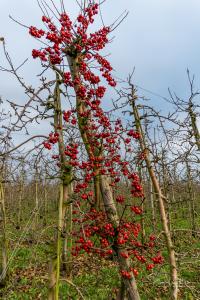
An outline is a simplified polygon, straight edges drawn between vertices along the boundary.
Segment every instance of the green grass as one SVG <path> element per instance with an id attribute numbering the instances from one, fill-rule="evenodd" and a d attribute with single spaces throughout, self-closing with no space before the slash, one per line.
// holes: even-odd
<path id="1" fill-rule="evenodd" d="M 49 262 L 54 252 L 55 231 L 54 226 L 57 223 L 56 212 L 52 210 L 49 215 L 45 231 L 43 228 L 41 219 L 35 234 L 31 229 L 24 236 L 14 256 L 9 265 L 9 275 L 6 287 L 0 290 L 0 299 L 7 300 L 32 300 L 42 299 L 46 300 L 48 297 L 48 272 Z M 75 268 L 72 284 L 64 280 L 60 281 L 60 299 L 67 300 L 76 300 L 81 299 L 80 294 L 81 292 L 86 300 L 109 300 L 116 297 L 116 293 L 120 286 L 120 279 L 117 267 L 110 260 L 102 260 L 98 258 L 92 258 L 85 256 L 76 260 L 78 264 Z M 181 284 L 180 295 L 180 300 L 196 300 L 200 299 L 200 285 L 199 281 L 200 275 L 199 265 L 200 243 L 199 237 L 192 237 L 190 231 L 184 231 L 184 229 L 190 229 L 190 223 L 188 218 L 182 219 L 182 210 L 180 209 L 177 219 L 172 220 L 172 228 L 180 230 L 175 232 L 175 236 L 174 240 L 178 259 L 179 276 Z M 147 272 L 145 269 L 141 268 L 137 281 L 142 300 L 154 300 L 156 299 L 169 300 L 169 268 L 167 264 L 168 256 L 166 249 L 164 247 L 164 237 L 160 235 L 159 242 L 159 246 L 163 249 L 162 254 L 165 259 L 165 263 L 151 272 Z M 25 220 L 28 220 L 30 213 L 26 209 L 22 229 L 17 230 L 12 223 L 8 223 L 9 257 L 13 254 L 13 251 L 25 225 Z M 147 236 L 152 233 L 152 229 L 150 215 L 146 213 L 146 232 Z M 157 233 L 162 232 L 162 227 L 159 221 L 157 227 Z M 197 221 L 199 227 L 200 221 L 200 217 Z M 61 277 L 65 278 L 62 272 Z"/>

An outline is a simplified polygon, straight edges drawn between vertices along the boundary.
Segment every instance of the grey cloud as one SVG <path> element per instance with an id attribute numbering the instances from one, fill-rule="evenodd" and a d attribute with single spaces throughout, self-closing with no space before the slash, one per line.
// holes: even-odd
<path id="1" fill-rule="evenodd" d="M 200 29 L 200 20 L 199 16 L 200 4 L 198 0 L 134 0 L 108 0 L 102 9 L 103 18 L 106 24 L 113 22 L 125 9 L 129 11 L 129 15 L 113 34 L 116 38 L 106 51 L 111 53 L 111 60 L 116 71 L 116 76 L 125 78 L 135 65 L 136 67 L 135 79 L 137 84 L 155 92 L 163 94 L 167 97 L 167 88 L 170 86 L 183 96 L 187 94 L 186 68 L 189 67 L 192 73 L 195 73 L 197 77 L 197 84 L 199 83 L 200 47 L 199 33 Z M 38 43 L 27 34 L 27 30 L 12 22 L 8 17 L 9 13 L 23 23 L 28 25 L 33 24 L 40 26 L 40 18 L 41 14 L 36 1 L 14 0 L 1 0 L 0 23 L 0 36 L 5 36 L 9 50 L 16 64 L 21 63 L 25 57 L 30 57 L 30 64 L 23 72 L 28 81 L 35 83 L 35 76 L 38 71 L 39 64 L 32 61 L 30 52 L 34 47 L 38 47 Z M 74 16 L 77 10 L 75 1 L 65 1 L 67 10 Z M 5 83 L 8 79 L 2 74 L 0 74 L 0 89 L 5 91 L 4 87 Z"/>

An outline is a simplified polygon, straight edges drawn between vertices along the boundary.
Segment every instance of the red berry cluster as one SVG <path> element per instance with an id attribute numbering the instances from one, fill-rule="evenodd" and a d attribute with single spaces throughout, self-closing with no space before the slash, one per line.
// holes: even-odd
<path id="1" fill-rule="evenodd" d="M 52 148 L 51 144 L 49 142 L 45 141 L 46 142 L 43 142 L 44 147 L 49 150 L 53 149 Z"/>
<path id="2" fill-rule="evenodd" d="M 76 148 L 78 148 L 78 144 L 74 143 L 71 144 L 66 146 L 65 155 L 69 157 L 73 160 L 76 160 L 77 158 L 78 153 L 78 149 Z"/>
<path id="3" fill-rule="evenodd" d="M 131 206 L 131 212 L 132 210 L 135 214 L 140 215 L 141 215 L 143 211 L 142 210 L 140 207 L 136 206 Z"/>
<path id="4" fill-rule="evenodd" d="M 73 234 L 75 241 L 75 245 L 72 252 L 75 257 L 79 252 L 96 253 L 102 257 L 118 253 L 115 249 L 120 249 L 120 256 L 125 259 L 130 258 L 133 262 L 137 261 L 146 265 L 146 269 L 150 270 L 154 264 L 163 262 L 161 256 L 148 257 L 149 251 L 152 255 L 152 250 L 155 245 L 153 236 L 148 242 L 140 242 L 140 233 L 141 227 L 133 213 L 129 217 L 127 211 L 121 217 L 119 226 L 114 227 L 104 211 L 94 209 L 95 197 L 90 189 L 93 182 L 97 176 L 106 175 L 110 178 L 110 186 L 117 190 L 125 178 L 129 183 L 130 189 L 127 197 L 121 194 L 116 195 L 115 199 L 126 211 L 126 206 L 137 215 L 142 215 L 142 209 L 137 205 L 133 205 L 134 198 L 142 199 L 144 195 L 139 176 L 135 172 L 126 157 L 123 158 L 124 145 L 130 145 L 131 138 L 140 139 L 140 134 L 132 129 L 127 132 L 123 127 L 121 120 L 111 121 L 109 117 L 101 107 L 101 99 L 105 96 L 106 88 L 100 84 L 101 80 L 89 67 L 91 62 L 96 61 L 99 71 L 111 87 L 117 85 L 111 74 L 112 68 L 109 62 L 98 53 L 108 42 L 109 27 L 104 27 L 94 33 L 87 34 L 88 27 L 94 20 L 94 16 L 98 14 L 98 5 L 90 3 L 78 17 L 74 25 L 67 14 L 61 14 L 58 27 L 47 17 L 43 15 L 42 20 L 48 29 L 46 32 L 31 26 L 29 31 L 32 36 L 38 38 L 44 36 L 49 44 L 47 48 L 32 51 L 33 59 L 38 57 L 43 61 L 49 61 L 52 65 L 61 64 L 62 83 L 68 88 L 73 88 L 80 105 L 74 109 L 63 111 L 64 123 L 73 125 L 73 130 L 78 127 L 86 136 L 87 159 L 83 160 L 80 145 L 75 142 L 67 144 L 64 151 L 68 162 L 73 168 L 73 172 L 78 174 L 79 178 L 74 187 L 75 207 L 73 221 L 76 225 Z M 66 56 L 76 60 L 76 75 L 64 70 Z M 50 150 L 52 145 L 59 141 L 59 133 L 51 133 L 48 140 L 44 142 L 44 147 Z M 121 276 L 130 280 L 134 273 L 136 277 L 139 271 L 130 266 L 130 270 L 121 270 Z M 55 155 L 51 158 L 59 160 L 59 155 Z M 57 163 L 62 168 L 63 164 Z M 151 265 L 148 260 L 153 261 Z"/>
<path id="5" fill-rule="evenodd" d="M 33 37 L 40 38 L 41 38 L 43 35 L 44 37 L 45 31 L 41 29 L 39 31 L 36 27 L 32 26 L 29 28 L 29 34 L 33 36 Z"/>
<path id="6" fill-rule="evenodd" d="M 39 50 L 34 49 L 33 48 L 32 53 L 33 58 L 35 58 L 39 57 L 41 60 L 42 61 L 47 61 L 47 59 L 45 53 L 43 51 L 39 51 Z"/>
<path id="7" fill-rule="evenodd" d="M 123 270 L 121 270 L 121 274 L 123 278 L 130 279 L 131 279 L 132 275 L 129 271 Z"/>
<path id="8" fill-rule="evenodd" d="M 87 63 L 92 59 L 96 60 L 100 66 L 100 71 L 102 75 L 107 81 L 109 85 L 113 86 L 117 85 L 110 73 L 112 70 L 110 63 L 104 58 L 100 56 L 97 52 L 105 47 L 108 42 L 108 35 L 110 31 L 110 27 L 104 27 L 94 33 L 87 34 L 88 26 L 93 23 L 95 14 L 98 14 L 98 4 L 90 4 L 85 9 L 82 14 L 78 16 L 77 21 L 78 25 L 76 24 L 73 26 L 72 22 L 66 13 L 60 15 L 59 24 L 57 27 L 47 16 L 42 16 L 42 20 L 46 25 L 49 31 L 39 30 L 35 27 L 31 26 L 29 29 L 29 34 L 36 38 L 40 38 L 44 37 L 50 45 L 40 50 L 33 49 L 32 54 L 33 58 L 39 58 L 45 62 L 49 60 L 53 65 L 64 62 L 66 55 L 76 57 L 80 52 Z M 89 70 L 88 65 L 82 60 L 81 64 L 79 67 L 84 79 L 92 84 L 98 84 L 100 81 L 99 77 Z M 69 71 L 64 74 L 64 81 L 68 86 L 72 86 L 75 84 L 69 76 Z"/>
<path id="9" fill-rule="evenodd" d="M 127 135 L 136 139 L 140 139 L 140 133 L 135 131 L 132 129 L 128 131 Z"/>
<path id="10" fill-rule="evenodd" d="M 140 185 L 140 180 L 139 176 L 135 173 L 133 173 L 129 175 L 128 178 L 129 179 L 131 180 L 131 185 L 132 187 L 131 194 L 136 197 L 143 197 L 144 193 L 143 195 L 143 190 L 141 184 Z"/>
<path id="11" fill-rule="evenodd" d="M 159 254 L 155 257 L 151 258 L 151 259 L 154 263 L 155 264 L 159 264 L 163 263 L 163 257 Z"/>
<path id="12" fill-rule="evenodd" d="M 119 203 L 124 203 L 125 199 L 126 198 L 122 195 L 118 195 L 116 198 L 116 201 Z"/>
<path id="13" fill-rule="evenodd" d="M 58 142 L 59 138 L 59 133 L 57 132 L 53 133 L 50 133 L 49 136 L 49 143 L 54 144 L 56 144 Z"/>
<path id="14" fill-rule="evenodd" d="M 59 133 L 55 132 L 56 133 L 50 133 L 49 136 L 48 140 L 44 142 L 43 143 L 44 147 L 49 150 L 51 150 L 52 146 L 52 144 L 56 144 L 58 142 L 59 138 Z"/>

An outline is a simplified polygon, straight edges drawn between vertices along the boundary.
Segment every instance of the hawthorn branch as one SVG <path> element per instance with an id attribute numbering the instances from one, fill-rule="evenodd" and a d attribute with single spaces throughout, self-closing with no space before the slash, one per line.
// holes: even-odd
<path id="1" fill-rule="evenodd" d="M 4 153 L 0 153 L 0 156 L 4 156 L 11 153 L 12 152 L 23 146 L 23 145 L 36 138 L 41 138 L 48 139 L 48 137 L 44 135 L 37 135 L 33 136 L 27 140 L 18 145 L 10 150 Z"/>

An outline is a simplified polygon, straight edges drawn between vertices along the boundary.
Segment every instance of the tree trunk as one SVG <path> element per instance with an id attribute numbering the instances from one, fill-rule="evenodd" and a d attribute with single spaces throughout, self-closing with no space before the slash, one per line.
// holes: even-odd
<path id="1" fill-rule="evenodd" d="M 7 246 L 6 227 L 6 218 L 4 193 L 4 188 L 2 182 L 0 182 L 0 236 L 0 254 L 1 258 L 0 275 L 0 286 L 3 287 L 4 287 L 6 283 L 7 271 Z"/>
<path id="2" fill-rule="evenodd" d="M 145 141 L 143 129 L 142 128 L 140 116 L 137 107 L 135 103 L 137 96 L 135 95 L 136 91 L 132 85 L 132 97 L 131 104 L 135 121 L 137 131 L 140 133 L 140 146 L 141 150 L 144 155 L 144 157 L 148 171 L 150 177 L 158 200 L 161 219 L 163 229 L 165 236 L 166 243 L 168 251 L 169 259 L 170 270 L 171 286 L 171 296 L 173 300 L 177 300 L 178 296 L 178 278 L 176 260 L 174 247 L 171 236 L 171 233 L 169 229 L 164 202 L 166 199 L 163 195 L 158 181 L 150 160 L 149 151 Z"/>
<path id="3" fill-rule="evenodd" d="M 191 224 L 192 236 L 196 237 L 196 224 L 195 207 L 194 194 L 192 180 L 191 171 L 187 158 L 186 159 L 186 166 L 187 170 L 188 186 L 189 206 L 190 216 Z"/>
<path id="4" fill-rule="evenodd" d="M 113 196 L 112 190 L 109 184 L 109 178 L 104 175 L 99 175 L 99 179 L 100 185 L 101 195 L 104 207 L 107 217 L 113 226 L 115 228 L 119 226 L 119 219 L 116 206 L 114 201 Z M 100 155 L 98 149 L 96 149 L 94 154 L 92 150 L 92 145 L 89 136 L 90 136 L 85 128 L 85 125 L 89 125 L 88 122 L 89 122 L 87 118 L 83 118 L 82 113 L 86 110 L 84 103 L 77 93 L 78 87 L 76 84 L 74 88 L 76 95 L 76 106 L 78 117 L 78 122 L 80 133 L 86 149 L 89 159 L 91 156 Z M 135 278 L 133 272 L 131 279 L 127 279 L 123 278 L 124 283 L 125 285 L 129 300 L 139 300 L 140 298 L 137 288 Z M 130 259 L 121 257 L 120 253 L 125 251 L 116 246 L 116 251 L 117 259 L 120 270 L 128 270 L 130 266 Z M 75 58 L 68 56 L 68 60 L 71 74 L 72 78 L 78 77 L 79 72 L 78 67 L 78 62 L 79 58 Z"/>
<path id="5" fill-rule="evenodd" d="M 61 253 L 63 241 L 66 237 L 66 227 L 65 229 L 66 221 L 65 223 L 66 212 L 69 206 L 69 200 L 71 188 L 72 180 L 72 168 L 66 159 L 65 152 L 65 147 L 63 134 L 62 115 L 61 100 L 60 83 L 61 85 L 60 77 L 58 73 L 56 73 L 56 82 L 54 92 L 54 128 L 55 132 L 59 134 L 58 146 L 59 150 L 60 161 L 61 167 L 61 181 L 59 201 L 58 225 L 57 240 L 57 250 L 56 267 L 54 268 L 51 268 L 52 274 L 50 274 L 50 282 L 52 278 L 55 278 L 55 268 L 56 268 L 56 276 L 55 287 L 51 287 L 49 291 L 50 297 L 54 293 L 55 300 L 59 300 L 59 281 L 60 273 L 61 257 Z M 62 257 L 64 260 L 64 264 L 68 264 L 67 263 L 66 243 L 64 248 L 63 246 L 63 252 Z M 54 259 L 52 264 L 54 267 Z M 69 248 L 68 251 L 72 251 Z M 65 265 L 63 268 L 65 269 Z"/>
<path id="6" fill-rule="evenodd" d="M 154 233 L 156 229 L 156 220 L 155 211 L 154 198 L 154 194 L 153 187 L 151 179 L 149 183 L 150 187 L 149 185 L 150 191 L 150 202 L 151 206 L 152 220 L 152 227 Z"/>
<path id="7" fill-rule="evenodd" d="M 103 175 L 101 175 L 100 180 L 100 184 L 103 202 L 106 213 L 109 220 L 112 224 L 114 228 L 118 227 L 120 222 L 118 215 L 116 206 L 113 197 L 112 192 L 107 176 Z M 127 279 L 123 278 L 124 284 L 125 285 L 129 300 L 139 300 L 140 298 L 137 287 L 135 279 L 133 273 L 131 279 Z M 120 255 L 121 252 L 125 252 L 123 248 L 117 247 L 116 250 L 117 257 L 120 270 L 129 270 L 130 266 L 130 260 L 129 258 L 125 258 Z"/>
<path id="8" fill-rule="evenodd" d="M 189 104 L 188 111 L 189 109 L 189 114 L 191 122 L 191 126 L 193 131 L 193 135 L 195 140 L 195 142 L 197 146 L 198 151 L 200 151 L 200 134 L 197 123 L 197 115 L 193 110 L 193 104 L 191 101 Z"/>

